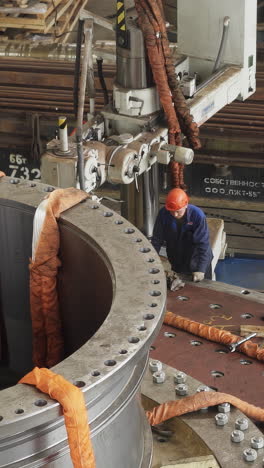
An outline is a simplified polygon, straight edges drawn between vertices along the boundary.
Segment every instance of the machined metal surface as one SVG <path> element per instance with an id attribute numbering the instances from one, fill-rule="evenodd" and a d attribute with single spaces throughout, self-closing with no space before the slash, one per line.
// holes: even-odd
<path id="1" fill-rule="evenodd" d="M 237 431 L 235 427 L 237 419 L 242 419 L 246 417 L 237 409 L 232 407 L 228 416 L 224 413 L 218 414 L 218 406 L 211 407 L 206 411 L 198 411 L 187 414 L 165 421 L 162 427 L 164 434 L 170 429 L 173 433 L 171 437 L 165 435 L 162 436 L 162 447 L 164 451 L 162 455 L 165 459 L 166 449 L 170 455 L 167 459 L 167 463 L 162 464 L 158 463 L 160 456 L 154 453 L 154 460 L 153 467 L 157 468 L 161 466 L 176 466 L 182 457 L 183 446 L 186 444 L 189 448 L 185 457 L 185 464 L 187 462 L 186 458 L 201 455 L 213 454 L 218 463 L 217 465 L 212 464 L 207 466 L 219 466 L 222 468 L 242 468 L 248 464 L 244 457 L 244 451 L 250 447 L 252 438 L 257 439 L 262 438 L 262 434 L 252 421 L 248 420 L 248 428 L 243 432 L 244 436 L 236 437 L 236 444 L 234 442 L 232 434 Z M 164 370 L 166 373 L 166 379 L 164 383 L 160 385 L 153 384 L 151 372 L 147 371 L 143 381 L 142 390 L 144 404 L 148 410 L 160 404 L 173 400 L 179 400 L 186 397 L 175 394 L 174 387 L 174 377 L 176 369 L 163 364 Z M 187 375 L 187 382 L 189 389 L 189 395 L 193 395 L 197 392 L 197 388 L 201 387 L 201 382 Z M 264 454 L 264 448 L 257 449 L 257 458 L 252 465 L 255 468 L 261 467 Z M 225 423 L 220 425 L 216 424 L 215 418 L 220 415 L 225 419 Z M 170 447 L 170 438 L 175 443 L 173 452 Z M 175 427 L 171 423 L 175 422 Z M 175 345 L 175 353 L 177 353 Z"/>
<path id="2" fill-rule="evenodd" d="M 64 213 L 59 219 L 62 267 L 59 274 L 58 287 L 65 341 L 66 359 L 52 369 L 82 389 L 87 406 L 94 450 L 98 468 L 149 468 L 151 463 L 152 446 L 150 430 L 142 409 L 138 402 L 138 390 L 147 362 L 149 347 L 161 323 L 166 299 L 166 288 L 162 266 L 154 250 L 143 235 L 120 215 L 89 199 Z M 0 236 L 2 252 L 1 265 L 1 293 L 2 311 L 8 331 L 10 363 L 19 375 L 31 369 L 31 331 L 28 295 L 28 260 L 31 254 L 32 221 L 35 209 L 52 188 L 42 184 L 16 180 L 14 184 L 10 178 L 1 178 L 0 183 L 0 207 L 1 225 Z M 16 385 L 0 392 L 0 466 L 17 468 L 43 466 L 55 468 L 71 466 L 65 426 L 60 405 L 30 386 Z"/>
<path id="3" fill-rule="evenodd" d="M 182 330 L 163 325 L 157 338 L 153 344 L 151 359 L 158 359 L 167 364 L 180 369 L 208 386 L 233 395 L 257 406 L 263 407 L 263 402 L 261 389 L 263 384 L 263 363 L 237 351 L 232 354 L 226 346 L 193 335 Z M 223 283 L 205 281 L 196 284 L 189 283 L 180 291 L 172 292 L 168 291 L 168 298 L 167 309 L 177 314 L 207 325 L 211 325 L 231 332 L 240 336 L 240 325 L 263 325 L 264 313 L 264 294 Z M 264 343 L 262 338 L 252 338 L 252 341 L 260 344 Z"/>

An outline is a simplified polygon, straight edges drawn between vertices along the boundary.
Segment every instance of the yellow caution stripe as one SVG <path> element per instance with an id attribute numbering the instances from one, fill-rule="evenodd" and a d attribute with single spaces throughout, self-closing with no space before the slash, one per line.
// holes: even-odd
<path id="1" fill-rule="evenodd" d="M 125 9 L 124 2 L 117 1 L 117 28 L 120 30 L 124 31 L 126 30 L 125 17 Z"/>
<path id="2" fill-rule="evenodd" d="M 67 117 L 59 117 L 58 121 L 58 125 L 60 129 L 65 129 L 65 128 L 67 125 Z"/>

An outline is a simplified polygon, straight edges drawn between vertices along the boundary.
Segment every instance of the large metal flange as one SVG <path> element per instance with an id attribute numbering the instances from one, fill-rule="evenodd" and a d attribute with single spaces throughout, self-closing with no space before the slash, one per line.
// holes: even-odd
<path id="1" fill-rule="evenodd" d="M 62 266 L 58 281 L 58 287 L 64 331 L 67 358 L 52 369 L 82 389 L 88 409 L 94 449 L 98 468 L 149 468 L 151 461 L 151 446 L 149 428 L 142 410 L 138 403 L 137 393 L 145 369 L 149 348 L 161 325 L 166 301 L 166 284 L 161 263 L 153 248 L 141 232 L 118 214 L 90 199 L 64 213 L 59 220 Z M 31 336 L 28 294 L 28 259 L 30 255 L 33 217 L 36 207 L 53 188 L 40 183 L 4 177 L 0 181 L 1 246 L 2 250 L 1 268 L 3 313 L 7 329 L 11 366 L 21 373 L 31 369 L 30 353 L 31 347 Z M 65 428 L 60 405 L 33 388 L 23 385 L 16 385 L 0 392 L 0 467 L 11 466 L 15 468 L 40 466 L 65 467 L 71 466 Z M 23 351 L 27 359 L 19 356 Z"/>

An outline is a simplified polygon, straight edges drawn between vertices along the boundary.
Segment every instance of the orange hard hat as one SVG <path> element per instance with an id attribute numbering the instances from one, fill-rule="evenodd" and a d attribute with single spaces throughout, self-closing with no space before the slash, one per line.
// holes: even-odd
<path id="1" fill-rule="evenodd" d="M 188 204 L 189 199 L 185 191 L 179 188 L 173 188 L 168 194 L 166 199 L 165 208 L 169 211 L 177 211 L 179 210 Z"/>

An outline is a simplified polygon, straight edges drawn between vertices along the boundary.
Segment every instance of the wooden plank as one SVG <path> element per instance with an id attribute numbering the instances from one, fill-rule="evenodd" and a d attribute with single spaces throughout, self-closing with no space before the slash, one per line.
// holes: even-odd
<path id="1" fill-rule="evenodd" d="M 212 455 L 207 455 L 209 456 L 193 457 L 179 460 L 175 462 L 171 462 L 168 464 L 163 464 L 159 467 L 161 468 L 217 468 L 220 466 L 219 465 L 216 461 L 214 456 Z"/>
<path id="2" fill-rule="evenodd" d="M 74 2 L 76 0 L 68 0 L 65 4 L 61 4 L 56 10 L 57 11 L 53 13 L 46 18 L 44 30 L 44 34 L 45 34 L 50 31 L 51 28 L 55 25 L 55 21 L 58 21 L 63 14 L 69 9 Z"/>
<path id="3" fill-rule="evenodd" d="M 263 238 L 264 236 L 264 225 L 254 224 L 250 224 L 250 226 L 243 225 L 239 223 L 233 223 L 225 221 L 224 220 L 225 226 L 225 230 L 227 234 L 232 235 L 237 235 L 249 237 L 259 237 Z"/>
<path id="4" fill-rule="evenodd" d="M 264 212 L 249 211 L 231 210 L 227 210 L 220 208 L 202 207 L 204 206 L 199 205 L 202 210 L 204 211 L 207 216 L 214 217 L 218 217 L 228 222 L 241 221 L 242 223 L 257 224 L 264 225 Z"/>
<path id="5" fill-rule="evenodd" d="M 236 251 L 238 251 L 237 249 L 246 251 L 254 255 L 254 252 L 258 251 L 262 252 L 263 255 L 264 253 L 264 238 L 260 239 L 261 238 L 250 238 L 246 237 L 234 236 L 227 235 L 227 240 L 228 250 L 232 249 Z"/>
<path id="6" fill-rule="evenodd" d="M 69 27 L 69 32 L 66 34 L 64 36 L 61 41 L 58 42 L 67 43 L 69 37 L 73 30 L 79 19 L 79 15 L 77 13 L 73 20 L 72 19 L 71 17 L 71 21 Z M 84 0 L 83 3 L 79 9 L 78 12 L 83 8 L 85 7 L 88 2 L 88 0 Z M 110 83 L 109 86 L 109 90 L 112 86 L 112 81 L 110 86 Z M 106 83 L 106 85 L 108 89 L 108 85 Z M 106 79 L 105 81 L 107 82 Z"/>
<path id="7" fill-rule="evenodd" d="M 258 334 L 255 336 L 260 337 L 264 337 L 264 326 L 250 325 L 241 325 L 240 328 L 240 335 L 243 336 L 247 336 L 248 334 L 256 332 Z"/>

